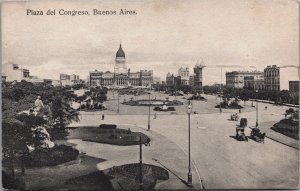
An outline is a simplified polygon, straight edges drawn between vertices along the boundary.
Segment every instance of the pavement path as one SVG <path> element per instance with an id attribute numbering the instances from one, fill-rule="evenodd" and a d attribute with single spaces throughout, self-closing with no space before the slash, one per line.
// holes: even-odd
<path id="1" fill-rule="evenodd" d="M 291 147 L 299 150 L 299 140 L 294 139 L 285 135 L 275 131 L 271 129 L 272 126 L 276 123 L 278 122 L 274 121 L 271 121 L 269 122 L 265 122 L 261 123 L 259 127 L 261 130 L 261 131 L 266 133 L 267 138 L 269 138 L 273 140 Z"/>
<path id="2" fill-rule="evenodd" d="M 151 146 L 143 146 L 143 163 L 152 164 L 152 165 L 161 166 L 151 158 L 157 159 L 161 163 L 171 170 L 176 175 L 182 178 L 182 179 L 186 179 L 187 173 L 187 156 L 176 144 L 165 137 L 153 131 L 146 131 L 146 129 L 131 125 L 124 125 L 117 124 L 119 129 L 120 128 L 126 129 L 130 128 L 133 132 L 141 132 L 145 134 L 151 138 Z M 97 164 L 98 170 L 105 170 L 113 167 L 131 163 L 139 163 L 139 145 L 129 146 L 121 146 L 97 143 L 93 142 L 83 141 L 79 139 L 72 139 L 67 141 L 76 145 L 75 147 L 81 152 L 85 153 L 89 156 L 105 159 L 106 161 Z M 170 177 L 169 179 L 158 183 L 155 188 L 158 189 L 162 189 L 166 188 L 173 189 L 187 189 L 188 187 L 184 184 L 175 176 L 171 173 L 169 173 Z M 195 180 L 194 188 L 201 188 L 200 181 Z M 82 124 L 77 124 L 78 126 L 82 126 Z M 93 124 L 89 123 L 90 127 Z M 186 171 L 182 171 L 183 168 Z M 105 122 L 108 123 L 107 119 Z"/>

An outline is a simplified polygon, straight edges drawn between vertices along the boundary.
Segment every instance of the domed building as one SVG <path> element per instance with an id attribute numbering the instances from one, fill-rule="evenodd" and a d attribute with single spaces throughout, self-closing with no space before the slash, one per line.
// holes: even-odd
<path id="1" fill-rule="evenodd" d="M 96 70 L 95 71 L 91 71 L 89 77 L 90 84 L 91 86 L 112 87 L 118 87 L 139 86 L 149 87 L 153 82 L 153 71 L 151 70 L 141 70 L 138 72 L 131 72 L 130 69 L 127 69 L 125 54 L 124 49 L 123 51 L 122 46 L 121 43 L 118 50 L 116 53 L 116 57 L 115 61 L 114 72 L 107 71 L 105 72 L 100 71 Z"/>
<path id="2" fill-rule="evenodd" d="M 121 43 L 120 46 L 116 54 L 116 57 L 114 71 L 117 74 L 123 74 L 121 73 L 126 74 L 127 72 L 127 68 L 126 63 L 125 54 L 122 48 Z"/>

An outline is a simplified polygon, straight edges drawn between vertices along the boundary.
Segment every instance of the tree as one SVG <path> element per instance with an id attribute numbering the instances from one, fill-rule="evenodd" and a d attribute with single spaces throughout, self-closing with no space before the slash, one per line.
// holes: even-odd
<path id="1" fill-rule="evenodd" d="M 51 108 L 52 119 L 52 124 L 54 128 L 59 128 L 62 130 L 64 130 L 66 126 L 72 122 L 73 121 L 79 121 L 78 112 L 72 108 L 66 99 L 66 98 L 58 96 L 56 96 L 53 100 Z"/>
<path id="2" fill-rule="evenodd" d="M 25 165 L 26 157 L 29 151 L 29 146 L 36 148 L 40 147 L 43 142 L 48 135 L 44 133 L 44 130 L 40 127 L 46 127 L 48 131 L 56 127 L 65 129 L 66 125 L 69 124 L 72 120 L 79 121 L 78 114 L 75 110 L 71 108 L 67 99 L 69 95 L 73 96 L 71 91 L 67 88 L 61 87 L 53 87 L 46 85 L 33 84 L 25 81 L 14 83 L 3 87 L 2 92 L 2 121 L 3 159 L 9 162 L 9 166 L 12 176 L 15 177 L 15 164 L 17 161 L 21 161 L 22 173 L 25 173 Z M 34 102 L 39 94 L 41 95 L 45 106 L 35 117 L 35 115 L 19 114 L 21 111 L 28 110 L 34 106 Z M 46 107 L 46 104 L 50 106 L 50 109 Z M 47 118 L 44 118 L 46 114 Z"/>
<path id="3" fill-rule="evenodd" d="M 3 149 L 4 157 L 10 161 L 10 165 L 12 176 L 15 177 L 15 171 L 14 167 L 15 159 L 21 159 L 22 174 L 25 174 L 25 165 L 26 157 L 29 152 L 28 146 L 32 146 L 32 147 L 36 148 L 41 146 L 47 135 L 45 134 L 37 128 L 45 124 L 46 122 L 43 117 L 32 115 L 28 115 L 24 113 L 17 116 L 16 118 L 9 121 L 2 121 L 3 141 Z"/>

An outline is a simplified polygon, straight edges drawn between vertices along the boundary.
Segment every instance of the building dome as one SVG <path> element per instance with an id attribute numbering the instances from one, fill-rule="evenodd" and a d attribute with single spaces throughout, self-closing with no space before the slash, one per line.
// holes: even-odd
<path id="1" fill-rule="evenodd" d="M 125 59 L 125 54 L 123 50 L 122 51 L 121 43 L 120 46 L 116 54 L 116 57 L 124 57 Z"/>

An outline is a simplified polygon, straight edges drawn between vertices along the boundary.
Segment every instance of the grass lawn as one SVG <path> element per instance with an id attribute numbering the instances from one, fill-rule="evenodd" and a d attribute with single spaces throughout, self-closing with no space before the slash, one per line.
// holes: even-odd
<path id="1" fill-rule="evenodd" d="M 70 128 L 69 130 L 69 134 L 68 138 L 71 139 L 81 139 L 85 141 L 87 141 L 101 143 L 124 146 L 127 145 L 138 145 L 140 141 L 140 137 L 141 135 L 143 145 L 144 144 L 148 142 L 147 141 L 148 137 L 144 134 L 139 132 L 131 132 L 127 130 L 123 129 L 103 129 L 99 127 L 80 127 L 76 128 Z"/>
<path id="2" fill-rule="evenodd" d="M 89 174 L 73 178 L 64 183 L 63 188 L 65 188 L 69 190 L 101 190 L 105 191 L 110 190 L 114 190 L 110 181 L 111 177 L 106 175 L 102 172 L 101 171 L 97 171 Z"/>
<path id="3" fill-rule="evenodd" d="M 139 188 L 139 178 L 140 168 L 139 163 L 132 163 L 134 164 L 129 164 L 118 166 L 105 170 L 105 173 L 114 178 L 114 182 L 121 188 L 119 189 L 130 190 L 138 190 Z M 154 188 L 158 180 L 159 181 L 167 180 L 169 179 L 169 175 L 168 171 L 160 167 L 152 165 L 147 164 L 143 164 L 142 167 L 142 171 L 143 189 L 147 190 L 152 189 Z"/>
<path id="4" fill-rule="evenodd" d="M 274 125 L 271 129 L 277 132 L 285 135 L 294 139 L 299 140 L 299 126 L 292 126 L 291 124 L 280 122 L 279 122 L 275 124 Z"/>
<path id="5" fill-rule="evenodd" d="M 18 174 L 17 178 L 22 184 L 25 190 L 56 190 L 61 189 L 74 190 L 82 189 L 83 187 L 76 184 L 71 184 L 73 180 L 79 177 L 93 173 L 97 172 L 101 174 L 97 168 L 97 164 L 105 160 L 81 154 L 77 160 L 72 161 L 55 166 L 47 167 L 36 167 L 26 168 L 26 172 L 24 176 L 20 176 L 20 169 L 18 169 L 17 174 Z M 108 177 L 103 175 L 99 176 L 97 180 L 86 180 L 85 184 L 82 179 L 81 182 L 85 190 L 91 190 L 95 189 L 95 185 L 97 186 L 97 190 L 108 190 L 110 183 Z M 76 188 L 78 185 L 78 189 Z"/>

